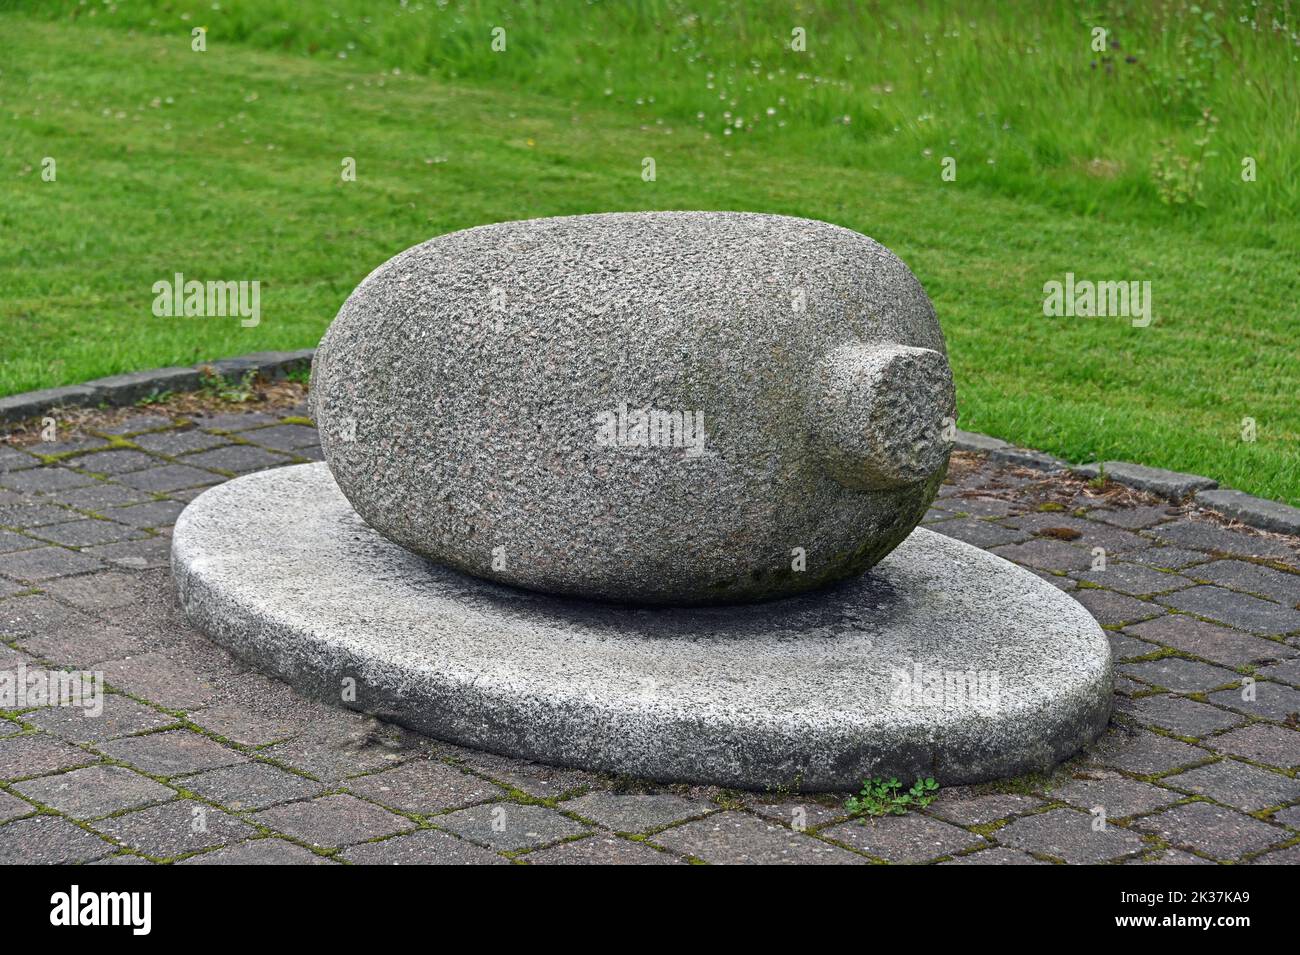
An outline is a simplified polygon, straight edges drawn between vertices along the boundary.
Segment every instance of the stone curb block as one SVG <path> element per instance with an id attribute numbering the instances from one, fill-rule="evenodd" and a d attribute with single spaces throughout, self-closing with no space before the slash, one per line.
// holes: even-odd
<path id="1" fill-rule="evenodd" d="M 1293 535 L 1300 535 L 1300 509 L 1274 501 L 1258 498 L 1234 489 L 1220 488 L 1198 491 L 1195 496 L 1195 502 L 1257 528 Z"/>
<path id="2" fill-rule="evenodd" d="M 954 448 L 962 451 L 989 452 L 1000 449 L 1012 447 L 1007 442 L 979 433 L 963 431 L 959 429 L 955 432 L 954 443 Z"/>
<path id="3" fill-rule="evenodd" d="M 1026 467 L 1049 472 L 1068 470 L 1071 466 L 1068 462 L 1051 455 L 1031 449 L 1019 448 L 1010 445 L 989 451 L 989 457 L 997 463 L 1012 466 Z"/>
<path id="4" fill-rule="evenodd" d="M 1217 481 L 1202 476 L 1177 472 L 1120 461 L 1107 461 L 1087 464 L 1072 468 L 1073 473 L 1088 478 L 1095 478 L 1104 471 L 1106 478 L 1121 484 L 1158 495 L 1174 501 L 1178 501 L 1195 492 L 1216 488 Z"/>
<path id="5" fill-rule="evenodd" d="M 62 407 L 91 407 L 101 404 L 120 406 L 129 405 L 152 394 L 170 391 L 193 391 L 201 385 L 204 370 L 208 370 L 227 378 L 240 377 L 251 370 L 270 380 L 282 380 L 292 371 L 310 366 L 315 349 L 304 349 L 293 351 L 269 351 L 199 363 L 191 367 L 169 367 L 104 377 L 79 385 L 36 391 L 0 398 L 0 423 L 13 423 L 36 417 L 52 409 Z"/>
<path id="6" fill-rule="evenodd" d="M 78 385 L 36 391 L 0 398 L 0 421 L 17 421 L 36 417 L 53 408 L 67 406 L 84 406 L 92 403 L 98 394 L 95 389 L 84 385 Z"/>

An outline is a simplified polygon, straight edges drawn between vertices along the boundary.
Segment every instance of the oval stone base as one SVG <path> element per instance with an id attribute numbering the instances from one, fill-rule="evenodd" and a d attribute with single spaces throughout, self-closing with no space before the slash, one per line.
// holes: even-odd
<path id="1" fill-rule="evenodd" d="M 186 613 L 196 625 L 236 654 L 316 699 L 361 710 L 455 743 L 541 762 L 668 781 L 689 781 L 753 789 L 848 790 L 872 776 L 933 777 L 942 785 L 970 783 L 1046 769 L 1096 738 L 1109 721 L 1113 672 L 1108 640 L 1089 614 L 1072 598 L 1022 568 L 964 543 L 919 529 L 867 575 L 823 591 L 767 604 L 681 609 L 645 609 L 553 597 L 486 582 L 430 563 L 390 542 L 367 526 L 344 500 L 325 465 L 315 463 L 256 473 L 210 489 L 189 505 L 175 525 L 171 565 Z"/>

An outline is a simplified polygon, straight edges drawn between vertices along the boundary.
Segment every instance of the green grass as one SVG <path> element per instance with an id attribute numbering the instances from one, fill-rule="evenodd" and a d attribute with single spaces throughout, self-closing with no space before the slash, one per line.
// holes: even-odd
<path id="1" fill-rule="evenodd" d="M 961 425 L 1080 460 L 1116 457 L 1211 475 L 1254 493 L 1300 504 L 1300 434 L 1296 248 L 1300 248 L 1300 96 L 1292 10 L 1226 4 L 1208 21 L 1185 5 L 964 4 L 961 17 L 939 5 L 827 5 L 789 14 L 777 3 L 455 4 L 446 9 L 340 0 L 320 8 L 274 0 L 258 3 L 0 4 L 0 394 L 140 368 L 314 343 L 354 284 L 391 254 L 437 233 L 491 221 L 607 210 L 708 208 L 768 211 L 827 219 L 870 234 L 900 253 L 928 289 L 945 329 L 958 384 Z M 1157 319 L 1145 329 L 1118 318 L 1044 318 L 1042 284 L 1069 271 L 1083 278 L 1150 280 Z M 179 271 L 191 277 L 262 281 L 261 325 L 243 329 L 237 319 L 153 317 L 152 284 Z M 1190 158 L 1203 108 L 1219 118 L 1193 204 L 1165 203 L 1151 165 L 1163 147 Z M 1105 62 L 1088 48 L 1091 25 L 1107 25 L 1120 45 Z M 190 52 L 190 27 L 208 26 L 208 53 Z M 807 28 L 808 52 L 787 49 L 793 25 Z M 1257 159 L 1258 182 L 1241 182 L 1240 157 Z M 957 158 L 957 182 L 940 180 L 941 157 Z M 507 52 L 492 53 L 490 30 L 505 25 Z M 342 157 L 356 157 L 358 181 L 340 180 Z M 1239 440 L 1242 417 L 1258 421 L 1255 443 Z M 642 157 L 656 158 L 658 181 L 640 180 Z M 43 156 L 56 158 L 57 182 L 41 181 Z"/>

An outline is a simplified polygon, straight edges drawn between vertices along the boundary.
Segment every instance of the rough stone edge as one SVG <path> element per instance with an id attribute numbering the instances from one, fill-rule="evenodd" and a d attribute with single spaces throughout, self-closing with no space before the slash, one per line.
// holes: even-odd
<path id="1" fill-rule="evenodd" d="M 188 367 L 175 366 L 121 374 L 97 379 L 79 385 L 34 391 L 0 398 L 0 424 L 12 424 L 36 417 L 57 408 L 85 408 L 103 405 L 128 406 L 149 395 L 169 391 L 192 391 L 199 388 L 205 369 L 225 378 L 239 377 L 251 371 L 271 380 L 283 379 L 291 371 L 310 366 L 315 348 L 292 351 L 265 351 L 229 358 L 200 362 Z"/>
<path id="2" fill-rule="evenodd" d="M 465 684 L 455 671 L 431 674 L 423 662 L 391 658 L 381 641 L 338 640 L 336 633 L 365 632 L 365 624 L 350 619 L 337 628 L 325 620 L 279 613 L 289 604 L 248 602 L 249 588 L 223 586 L 222 556 L 204 551 L 206 508 L 229 506 L 237 488 L 254 489 L 263 482 L 292 483 L 294 472 L 326 468 L 320 463 L 253 472 L 207 490 L 185 509 L 173 534 L 169 567 L 185 617 L 202 633 L 260 671 L 281 680 L 311 700 L 376 716 L 433 738 L 518 759 L 672 783 L 718 785 L 754 791 L 844 792 L 873 773 L 846 753 L 883 762 L 889 745 L 862 740 L 858 729 L 832 725 L 820 736 L 779 724 L 757 728 L 743 721 L 714 720 L 707 727 L 689 706 L 667 719 L 635 708 L 624 710 L 598 698 L 573 697 L 564 705 L 544 706 L 550 694 L 476 679 Z M 1043 695 L 1036 710 L 1050 726 L 1023 749 L 993 753 L 969 720 L 932 727 L 919 754 L 910 732 L 901 733 L 889 774 L 914 778 L 931 773 L 943 785 L 968 785 L 1048 771 L 1100 738 L 1113 711 L 1113 657 L 1100 625 L 1076 601 L 1035 578 L 1032 572 L 969 544 L 918 527 L 922 544 L 950 549 L 956 566 L 967 551 L 1023 578 L 1041 592 L 1041 599 L 1061 602 L 1062 621 L 1073 611 L 1098 640 L 1105 665 L 1076 672 L 1067 690 Z M 341 680 L 364 673 L 357 699 L 343 702 L 336 691 Z M 645 746 L 643 730 L 652 721 L 665 734 L 665 746 Z M 233 510 L 265 520 L 266 508 L 253 502 Z M 277 487 L 267 500 L 294 501 L 293 488 Z M 816 754 L 828 749 L 842 756 L 821 766 Z M 223 538 L 231 533 L 224 520 L 211 522 Z M 945 755 L 942 766 L 933 763 L 937 751 Z"/>
<path id="3" fill-rule="evenodd" d="M 1120 485 L 1154 494 L 1176 503 L 1188 498 L 1203 507 L 1260 530 L 1300 536 L 1300 509 L 1283 503 L 1250 495 L 1235 489 L 1220 486 L 1216 480 L 1199 475 L 1171 471 L 1123 461 L 1092 462 L 1075 466 L 1051 455 L 1030 449 L 1016 447 L 1005 441 L 979 433 L 956 430 L 953 445 L 956 450 L 987 454 L 993 461 L 1007 465 L 1027 467 L 1048 472 L 1067 471 L 1080 477 L 1095 478 L 1104 472 L 1106 479 Z"/>

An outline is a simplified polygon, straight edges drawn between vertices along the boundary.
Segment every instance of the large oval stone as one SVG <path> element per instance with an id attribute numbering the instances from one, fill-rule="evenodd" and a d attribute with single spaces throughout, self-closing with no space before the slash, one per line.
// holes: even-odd
<path id="1" fill-rule="evenodd" d="M 390 540 L 441 563 L 485 578 L 554 593 L 633 602 L 685 604 L 746 601 L 785 596 L 860 573 L 884 557 L 915 528 L 936 491 L 948 461 L 954 394 L 942 333 L 922 286 L 894 254 L 862 234 L 822 222 L 759 214 L 690 212 L 608 214 L 501 223 L 440 236 L 395 256 L 368 276 L 344 304 L 315 353 L 310 396 L 327 463 L 340 489 L 363 519 Z"/>

